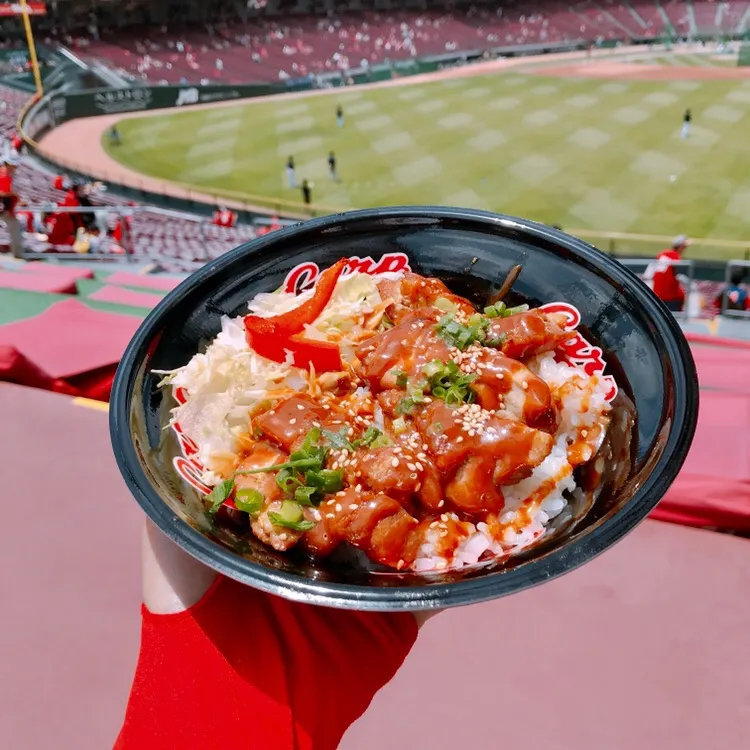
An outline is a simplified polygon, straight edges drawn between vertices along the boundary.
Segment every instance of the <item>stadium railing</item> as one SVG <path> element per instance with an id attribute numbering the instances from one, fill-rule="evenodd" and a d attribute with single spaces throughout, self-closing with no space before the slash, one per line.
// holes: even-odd
<path id="1" fill-rule="evenodd" d="M 720 314 L 724 316 L 739 319 L 750 320 L 750 311 L 727 310 L 727 300 L 726 295 L 722 294 L 721 303 Z M 741 261 L 735 260 L 728 263 L 726 269 L 726 276 L 725 283 L 730 286 L 730 280 L 734 269 L 743 267 L 746 271 L 746 276 L 750 275 L 750 260 Z"/>

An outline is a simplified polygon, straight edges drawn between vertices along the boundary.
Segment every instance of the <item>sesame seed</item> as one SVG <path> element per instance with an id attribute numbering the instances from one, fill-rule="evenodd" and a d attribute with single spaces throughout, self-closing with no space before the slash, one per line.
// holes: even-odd
<path id="1" fill-rule="evenodd" d="M 313 422 L 312 425 L 317 428 L 320 428 L 321 424 L 317 422 Z"/>
<path id="2" fill-rule="evenodd" d="M 417 453 L 417 458 L 421 460 L 426 460 L 427 458 L 426 454 L 424 452 L 421 452 Z"/>
<path id="3" fill-rule="evenodd" d="M 359 505 L 355 503 L 353 503 L 349 505 L 349 509 L 351 510 L 355 510 L 358 509 Z"/>
<path id="4" fill-rule="evenodd" d="M 415 488 L 415 492 L 417 492 L 421 489 L 422 485 L 422 483 L 420 482 L 416 484 Z"/>
<path id="5" fill-rule="evenodd" d="M 472 437 L 475 435 L 475 431 L 474 429 L 470 429 L 468 432 L 468 434 L 471 438 Z"/>
<path id="6" fill-rule="evenodd" d="M 397 564 L 396 566 L 397 570 L 401 570 L 404 566 L 405 565 L 405 561 L 402 559 L 400 559 Z"/>
<path id="7" fill-rule="evenodd" d="M 410 474 L 410 476 L 411 479 L 416 479 L 418 478 L 418 474 L 417 473 L 414 473 Z"/>
<path id="8" fill-rule="evenodd" d="M 400 446 L 396 446 L 393 450 L 394 453 L 397 454 L 402 453 L 402 449 Z"/>
<path id="9" fill-rule="evenodd" d="M 346 492 L 343 490 L 336 492 L 336 496 L 342 497 L 345 496 Z M 333 504 L 333 501 L 329 501 L 329 504 Z"/>
<path id="10" fill-rule="evenodd" d="M 414 470 L 415 472 L 416 468 L 415 464 L 411 463 L 407 463 L 407 469 L 408 469 L 413 472 Z"/>
<path id="11" fill-rule="evenodd" d="M 320 521 L 322 517 L 320 512 L 315 509 L 311 511 L 311 514 L 316 521 Z"/>
<path id="12" fill-rule="evenodd" d="M 408 345 L 408 340 L 406 339 L 402 339 L 401 344 L 401 345 L 406 346 Z"/>
<path id="13" fill-rule="evenodd" d="M 423 465 L 419 462 L 416 462 L 415 466 L 417 470 L 421 471 L 425 470 L 424 469 Z"/>
<path id="14" fill-rule="evenodd" d="M 342 510 L 342 505 L 339 503 L 338 502 L 335 506 L 336 513 L 337 512 L 341 512 Z"/>
<path id="15" fill-rule="evenodd" d="M 527 390 L 529 386 L 527 381 L 523 381 L 522 384 L 522 388 L 525 390 Z"/>
<path id="16" fill-rule="evenodd" d="M 440 500 L 438 503 L 438 508 L 442 508 L 444 506 L 445 502 L 444 500 Z"/>
<path id="17" fill-rule="evenodd" d="M 427 396 L 424 399 L 425 403 L 432 403 L 433 399 L 431 397 Z"/>
<path id="18" fill-rule="evenodd" d="M 287 533 L 283 532 L 279 535 L 279 538 L 282 540 L 286 540 L 288 537 Z"/>
<path id="19" fill-rule="evenodd" d="M 292 418 L 289 420 L 289 424 L 293 425 L 296 424 L 297 421 L 296 418 Z"/>
<path id="20" fill-rule="evenodd" d="M 463 436 L 460 435 L 456 438 L 456 442 L 459 443 L 463 441 L 464 440 Z"/>
<path id="21" fill-rule="evenodd" d="M 329 410 L 331 409 L 330 405 L 326 404 L 323 404 L 322 407 L 325 410 Z"/>
<path id="22" fill-rule="evenodd" d="M 361 492 L 362 486 L 361 484 L 357 484 L 355 488 L 356 493 L 357 492 Z"/>
<path id="23" fill-rule="evenodd" d="M 327 513 L 326 516 L 326 518 L 330 518 L 331 519 L 335 518 L 335 514 L 331 513 Z"/>
<path id="24" fill-rule="evenodd" d="M 437 561 L 436 566 L 437 570 L 442 570 L 446 568 L 448 564 L 446 560 L 442 559 L 441 559 Z"/>
<path id="25" fill-rule="evenodd" d="M 584 429 L 584 430 L 581 431 L 581 436 L 584 438 L 586 438 L 588 434 L 588 431 Z"/>
<path id="26" fill-rule="evenodd" d="M 429 528 L 434 528 L 438 526 L 439 525 L 439 521 L 436 520 L 431 523 L 430 522 Z"/>
<path id="27" fill-rule="evenodd" d="M 297 409 L 301 411 L 304 411 L 306 407 L 302 404 L 297 404 Z"/>
<path id="28" fill-rule="evenodd" d="M 362 472 L 358 470 L 357 472 L 356 470 L 355 477 L 359 478 L 360 476 L 361 478 L 362 473 Z"/>
<path id="29" fill-rule="evenodd" d="M 394 457 L 391 462 L 392 467 L 395 468 L 399 466 L 399 462 L 398 458 Z"/>
<path id="30" fill-rule="evenodd" d="M 422 446 L 422 450 L 425 451 L 426 451 L 430 448 L 429 447 L 427 444 L 423 444 Z"/>
<path id="31" fill-rule="evenodd" d="M 440 516 L 440 520 L 444 522 L 446 522 L 449 520 L 449 516 L 445 513 Z"/>

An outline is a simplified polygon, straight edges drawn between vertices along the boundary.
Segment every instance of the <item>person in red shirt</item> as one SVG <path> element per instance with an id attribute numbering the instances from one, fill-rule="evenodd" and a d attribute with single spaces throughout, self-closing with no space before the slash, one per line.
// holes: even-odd
<path id="1" fill-rule="evenodd" d="M 235 213 L 223 206 L 220 206 L 213 216 L 213 225 L 230 228 L 235 226 L 237 218 Z"/>
<path id="2" fill-rule="evenodd" d="M 115 750 L 246 750 L 335 750 L 348 726 L 364 713 L 376 692 L 393 677 L 416 640 L 418 628 L 427 617 L 427 613 L 370 613 L 331 609 L 292 602 L 256 590 L 223 577 L 186 554 L 147 521 L 143 542 L 143 596 L 141 646 L 133 685 Z"/>
<path id="3" fill-rule="evenodd" d="M 691 243 L 685 235 L 680 235 L 674 240 L 671 248 L 663 250 L 658 254 L 655 262 L 649 265 L 646 272 L 646 280 L 649 281 L 655 294 L 660 298 L 671 311 L 682 311 L 685 301 L 685 292 L 675 272 L 675 264 L 681 261 L 683 253 Z"/>

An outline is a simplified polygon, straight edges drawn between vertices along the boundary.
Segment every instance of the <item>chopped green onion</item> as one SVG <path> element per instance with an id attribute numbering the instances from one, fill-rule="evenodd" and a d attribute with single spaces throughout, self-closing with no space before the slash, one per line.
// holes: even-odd
<path id="1" fill-rule="evenodd" d="M 444 297 L 439 297 L 433 304 L 433 306 L 446 313 L 455 313 L 458 309 L 456 304 L 450 300 Z"/>
<path id="2" fill-rule="evenodd" d="M 363 435 L 357 442 L 360 446 L 361 445 L 368 447 L 380 437 L 382 433 L 376 426 L 370 425 L 367 429 Z"/>
<path id="3" fill-rule="evenodd" d="M 405 388 L 407 384 L 407 374 L 400 370 L 395 370 L 394 374 L 396 378 L 396 386 L 399 388 Z"/>
<path id="4" fill-rule="evenodd" d="M 487 328 L 489 324 L 489 320 L 478 314 L 473 314 L 469 320 L 469 325 L 463 325 L 457 322 L 454 315 L 447 315 L 442 317 L 436 326 L 436 330 L 439 336 L 449 344 L 463 350 L 467 349 L 473 343 L 482 343 L 485 337 Z"/>
<path id="5" fill-rule="evenodd" d="M 229 479 L 223 481 L 215 487 L 207 497 L 206 499 L 212 504 L 208 511 L 210 515 L 215 515 L 223 504 L 230 496 L 234 488 L 234 479 Z"/>
<path id="6" fill-rule="evenodd" d="M 252 515 L 259 513 L 263 509 L 264 498 L 263 494 L 258 490 L 251 488 L 241 488 L 236 491 L 234 502 L 237 508 Z"/>
<path id="7" fill-rule="evenodd" d="M 396 410 L 397 414 L 410 414 L 414 411 L 415 405 L 414 400 L 410 397 L 406 397 L 401 399 L 397 405 Z"/>
<path id="8" fill-rule="evenodd" d="M 393 431 L 397 434 L 404 432 L 407 428 L 406 420 L 402 417 L 399 417 L 392 421 L 394 422 L 392 424 Z"/>
<path id="9" fill-rule="evenodd" d="M 239 475 L 247 475 L 277 471 L 288 468 L 293 469 L 313 468 L 321 463 L 318 458 L 313 457 L 311 458 L 302 458 L 279 464 L 275 464 L 270 466 L 252 470 L 242 470 L 235 473 Z"/>
<path id="10" fill-rule="evenodd" d="M 310 472 L 307 476 L 307 481 L 312 485 L 326 493 L 332 493 L 341 490 L 343 485 L 343 470 L 324 469 L 317 472 Z"/>
<path id="11" fill-rule="evenodd" d="M 438 435 L 442 434 L 443 430 L 443 425 L 439 422 L 434 422 L 427 431 L 434 435 Z"/>
<path id="12" fill-rule="evenodd" d="M 333 448 L 337 450 L 345 449 L 354 452 L 354 447 L 347 437 L 347 427 L 343 426 L 338 432 L 334 432 L 327 430 L 322 431 L 323 435 Z"/>
<path id="13" fill-rule="evenodd" d="M 392 440 L 386 435 L 381 433 L 369 446 L 374 449 L 388 446 L 392 444 Z"/>
<path id="14" fill-rule="evenodd" d="M 518 306 L 506 309 L 504 317 L 507 317 L 529 311 L 529 304 L 523 304 Z"/>
<path id="15" fill-rule="evenodd" d="M 380 322 L 379 327 L 380 330 L 387 330 L 394 327 L 394 324 L 387 314 L 384 314 Z"/>
<path id="16" fill-rule="evenodd" d="M 275 525 L 278 526 L 301 532 L 307 531 L 315 527 L 316 524 L 310 521 L 304 519 L 294 522 L 286 521 L 280 514 L 273 512 L 269 512 L 268 515 L 269 520 Z"/>
<path id="17" fill-rule="evenodd" d="M 423 366 L 422 371 L 422 375 L 426 377 L 429 380 L 441 372 L 443 367 L 443 363 L 438 360 L 433 361 Z"/>
<path id="18" fill-rule="evenodd" d="M 301 486 L 294 490 L 294 499 L 299 505 L 306 506 L 311 506 L 315 504 L 313 501 L 313 495 L 318 491 L 318 487 L 306 486 Z"/>
<path id="19" fill-rule="evenodd" d="M 298 503 L 288 500 L 282 501 L 282 503 L 279 515 L 285 521 L 292 523 L 297 522 L 303 518 L 302 510 Z"/>
<path id="20" fill-rule="evenodd" d="M 499 314 L 495 306 L 491 305 L 484 308 L 484 314 L 489 318 L 496 318 Z"/>
<path id="21" fill-rule="evenodd" d="M 506 340 L 507 336 L 505 334 L 485 340 L 484 345 L 491 348 L 497 348 L 501 347 Z"/>

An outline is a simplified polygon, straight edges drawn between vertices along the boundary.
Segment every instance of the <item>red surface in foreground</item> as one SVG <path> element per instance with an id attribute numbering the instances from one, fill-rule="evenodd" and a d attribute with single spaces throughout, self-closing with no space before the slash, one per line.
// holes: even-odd
<path id="1" fill-rule="evenodd" d="M 364 717 L 345 735 L 340 750 L 435 750 L 515 748 L 561 750 L 697 750 L 750 747 L 750 672 L 746 669 L 750 626 L 750 541 L 674 525 L 647 522 L 614 549 L 570 575 L 513 597 L 441 614 L 425 626 L 401 673 L 380 692 Z M 106 414 L 75 407 L 66 397 L 0 383 L 0 442 L 5 450 L 5 537 L 0 549 L 0 564 L 13 575 L 3 576 L 4 627 L 0 647 L 3 678 L 0 682 L 0 735 L 3 747 L 42 750 L 59 747 L 92 750 L 111 747 L 122 720 L 138 648 L 139 616 L 139 532 L 143 516 L 119 477 L 109 445 Z M 227 699 L 219 687 L 207 701 L 224 707 Z M 294 659 L 294 638 L 289 638 L 289 656 Z"/>

